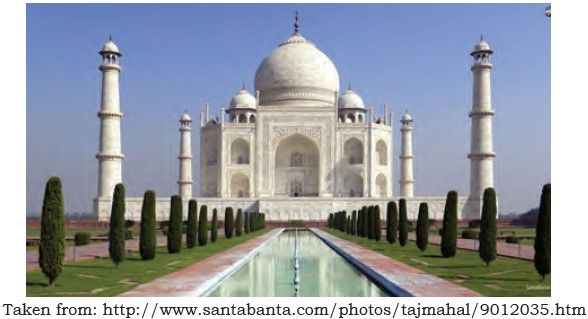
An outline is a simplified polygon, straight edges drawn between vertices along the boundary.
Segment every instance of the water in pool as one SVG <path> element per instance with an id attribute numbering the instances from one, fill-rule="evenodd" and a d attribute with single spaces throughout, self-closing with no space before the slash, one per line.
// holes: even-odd
<path id="1" fill-rule="evenodd" d="M 387 294 L 374 284 L 358 270 L 309 231 L 298 231 L 299 273 L 298 295 L 303 297 L 322 296 L 387 296 Z M 288 297 L 296 295 L 294 282 L 295 272 L 294 263 L 296 231 L 284 231 L 270 242 L 254 257 L 235 272 L 210 291 L 209 296 L 237 297 L 242 296 Z"/>

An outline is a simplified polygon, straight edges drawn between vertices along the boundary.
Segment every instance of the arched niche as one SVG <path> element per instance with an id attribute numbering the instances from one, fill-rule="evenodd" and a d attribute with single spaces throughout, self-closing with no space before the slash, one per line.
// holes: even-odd
<path id="1" fill-rule="evenodd" d="M 387 165 L 387 147 L 386 143 L 382 140 L 378 140 L 376 144 L 376 152 L 378 157 L 378 161 L 379 165 Z"/>
<path id="2" fill-rule="evenodd" d="M 386 177 L 382 174 L 379 174 L 376 178 L 376 182 L 377 196 L 382 197 L 386 197 L 388 196 L 387 187 L 387 181 Z"/>
<path id="3" fill-rule="evenodd" d="M 238 174 L 233 175 L 231 179 L 230 185 L 231 197 L 249 197 L 249 178 L 245 175 L 241 173 L 236 173 Z"/>
<path id="4" fill-rule="evenodd" d="M 363 144 L 359 139 L 355 138 L 350 138 L 345 142 L 344 147 L 344 156 L 347 161 L 349 165 L 358 164 L 363 164 Z"/>
<path id="5" fill-rule="evenodd" d="M 344 179 L 344 189 L 346 194 L 345 195 L 349 197 L 363 197 L 363 179 L 359 174 L 355 173 L 351 173 L 347 175 L 346 175 Z"/>
<path id="6" fill-rule="evenodd" d="M 231 164 L 249 164 L 250 160 L 250 150 L 249 143 L 241 138 L 239 138 L 232 142 L 230 151 L 231 157 Z"/>
<path id="7" fill-rule="evenodd" d="M 319 153 L 319 149 L 315 142 L 309 138 L 301 134 L 294 134 L 282 140 L 276 148 L 275 155 L 275 171 L 274 186 L 273 190 L 275 195 L 291 196 L 295 197 L 310 196 L 318 196 L 319 192 L 319 161 L 320 157 Z"/>

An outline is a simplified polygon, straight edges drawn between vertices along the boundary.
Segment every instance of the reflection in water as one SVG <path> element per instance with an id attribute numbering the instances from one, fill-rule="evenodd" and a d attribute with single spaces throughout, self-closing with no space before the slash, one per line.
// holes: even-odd
<path id="1" fill-rule="evenodd" d="M 380 289 L 361 273 L 309 231 L 298 231 L 300 288 L 299 295 L 303 297 L 322 296 L 388 296 L 385 292 Z M 273 239 L 254 257 L 210 292 L 208 296 L 223 296 L 227 297 L 236 296 L 264 296 L 268 297 L 277 296 L 287 297 L 295 295 L 294 274 L 294 253 L 295 231 L 286 231 Z"/>

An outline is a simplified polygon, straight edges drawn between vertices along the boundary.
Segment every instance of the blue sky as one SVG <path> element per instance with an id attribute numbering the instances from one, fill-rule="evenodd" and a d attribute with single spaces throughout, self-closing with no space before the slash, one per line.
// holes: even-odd
<path id="1" fill-rule="evenodd" d="M 467 115 L 471 106 L 470 50 L 482 34 L 495 51 L 493 76 L 494 140 L 496 154 L 495 181 L 502 212 L 522 212 L 537 205 L 542 185 L 551 180 L 550 99 L 550 21 L 543 16 L 544 4 L 435 4 L 320 5 L 306 4 L 205 5 L 201 4 L 164 5 L 64 4 L 27 4 L 27 141 L 27 212 L 40 211 L 45 180 L 54 174 L 62 178 L 67 212 L 90 211 L 97 187 L 98 112 L 100 101 L 99 49 L 110 33 L 123 53 L 121 83 L 123 151 L 125 157 L 123 173 L 128 196 L 141 196 L 145 189 L 154 188 L 160 197 L 177 193 L 177 156 L 179 148 L 178 117 L 186 109 L 197 122 L 201 106 L 208 101 L 216 113 L 244 83 L 251 89 L 255 70 L 263 58 L 292 33 L 293 11 L 300 10 L 302 33 L 332 59 L 339 71 L 342 89 L 349 83 L 381 115 L 383 102 L 389 102 L 397 116 L 407 108 L 414 117 L 415 195 L 443 195 L 451 188 L 467 196 L 469 172 L 468 154 L 470 121 Z M 394 143 L 394 193 L 397 195 L 399 134 L 396 116 Z M 194 174 L 197 179 L 198 135 L 195 131 L 193 150 L 195 155 Z"/>

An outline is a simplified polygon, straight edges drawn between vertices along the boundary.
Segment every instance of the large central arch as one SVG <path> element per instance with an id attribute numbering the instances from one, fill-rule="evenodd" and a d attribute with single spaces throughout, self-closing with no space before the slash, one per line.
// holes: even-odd
<path id="1" fill-rule="evenodd" d="M 309 138 L 301 134 L 295 134 L 286 138 L 279 143 L 275 152 L 275 177 L 273 190 L 274 195 L 289 196 L 318 196 L 319 192 L 320 158 L 319 149 L 315 142 Z"/>

